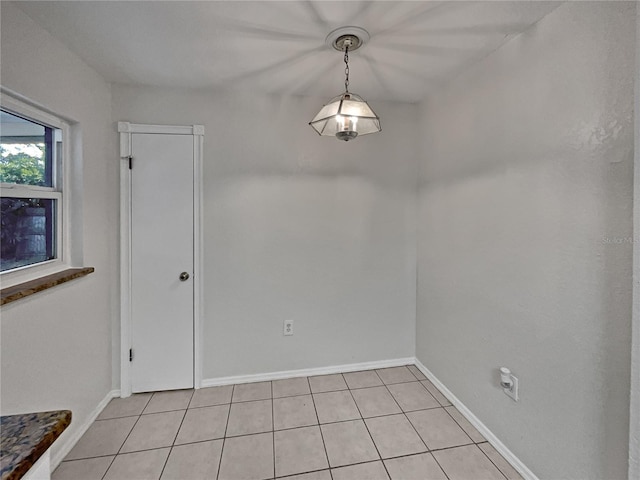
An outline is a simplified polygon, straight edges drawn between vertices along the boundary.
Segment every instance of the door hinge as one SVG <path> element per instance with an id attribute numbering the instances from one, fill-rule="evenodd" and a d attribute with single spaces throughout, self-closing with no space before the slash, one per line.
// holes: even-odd
<path id="1" fill-rule="evenodd" d="M 132 163 L 133 157 L 131 156 L 128 157 L 129 164 L 129 168 L 131 171 L 132 167 Z"/>
<path id="2" fill-rule="evenodd" d="M 131 348 L 129 351 L 129 361 L 131 362 L 133 359 L 133 351 Z"/>

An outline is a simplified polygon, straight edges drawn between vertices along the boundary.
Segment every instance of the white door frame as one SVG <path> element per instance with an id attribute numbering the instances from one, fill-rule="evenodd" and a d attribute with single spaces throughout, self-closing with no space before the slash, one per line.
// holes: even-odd
<path id="1" fill-rule="evenodd" d="M 132 327 L 130 290 L 131 284 L 131 170 L 129 166 L 129 160 L 132 154 L 131 145 L 131 135 L 135 133 L 189 135 L 193 135 L 194 155 L 193 203 L 194 207 L 194 263 L 193 267 L 194 297 L 194 388 L 200 388 L 202 379 L 202 350 L 201 346 L 202 312 L 201 304 L 202 296 L 202 248 L 203 244 L 202 239 L 202 179 L 204 136 L 204 125 L 180 126 L 150 125 L 118 122 L 118 130 L 120 137 L 120 295 L 121 302 L 120 323 L 120 396 L 124 398 L 131 395 L 131 365 L 129 359 L 129 351 L 131 347 Z"/>

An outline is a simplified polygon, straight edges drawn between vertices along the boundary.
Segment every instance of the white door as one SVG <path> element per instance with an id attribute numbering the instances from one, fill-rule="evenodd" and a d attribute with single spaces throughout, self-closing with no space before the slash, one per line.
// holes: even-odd
<path id="1" fill-rule="evenodd" d="M 133 392 L 140 392 L 189 388 L 194 387 L 194 284 L 193 280 L 194 262 L 194 148 L 192 135 L 132 133 L 131 138 L 131 273 L 131 383 Z"/>

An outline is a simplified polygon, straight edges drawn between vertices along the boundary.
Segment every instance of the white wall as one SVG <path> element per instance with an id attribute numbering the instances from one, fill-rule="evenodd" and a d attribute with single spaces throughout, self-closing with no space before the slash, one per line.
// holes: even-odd
<path id="1" fill-rule="evenodd" d="M 635 4 L 619 2 L 603 3 L 567 2 L 530 29 L 481 62 L 421 106 L 421 179 L 419 209 L 417 357 L 540 478 L 621 479 L 627 475 L 631 299 L 633 110 Z M 499 389 L 496 368 L 505 365 L 520 378 L 521 401 L 515 404 Z"/>
<path id="2" fill-rule="evenodd" d="M 74 122 L 74 142 L 80 142 L 80 152 L 72 168 L 75 179 L 74 204 L 83 226 L 76 244 L 84 252 L 84 265 L 96 267 L 93 274 L 4 306 L 1 312 L 1 414 L 58 409 L 71 409 L 74 420 L 62 439 L 73 435 L 111 388 L 111 326 L 118 312 L 117 255 L 118 176 L 117 161 L 112 160 L 117 140 L 110 122 L 110 87 L 103 79 L 10 3 L 2 2 L 1 47 L 2 62 L 1 77 L 2 85 Z M 63 442 L 54 444 L 54 456 Z"/>
<path id="3" fill-rule="evenodd" d="M 383 122 L 383 132 L 348 143 L 318 136 L 307 124 L 326 99 L 257 95 L 228 92 L 172 90 L 113 85 L 113 120 L 160 124 L 205 124 L 204 196 L 204 354 L 203 375 L 205 379 L 414 356 L 415 316 L 415 262 L 416 106 L 371 102 Z M 286 338 L 281 333 L 284 319 L 294 319 L 294 335 Z"/>
<path id="4" fill-rule="evenodd" d="M 640 243 L 638 235 L 640 227 L 640 131 L 637 126 L 635 130 L 634 155 L 634 204 L 633 209 L 634 215 L 633 272 L 633 299 L 632 322 L 632 345 L 630 410 L 629 479 L 640 478 Z M 640 66 L 640 8 L 636 8 L 636 66 Z M 640 105 L 640 68 L 636 68 L 635 79 L 635 106 Z M 640 127 L 640 108 L 636 107 L 634 113 L 635 125 Z"/>

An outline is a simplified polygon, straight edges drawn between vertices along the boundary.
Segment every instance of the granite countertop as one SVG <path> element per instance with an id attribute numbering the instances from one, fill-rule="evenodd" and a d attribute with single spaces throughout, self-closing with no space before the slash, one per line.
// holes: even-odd
<path id="1" fill-rule="evenodd" d="M 71 422 L 72 412 L 67 410 L 52 411 L 2 416 L 0 420 L 0 480 L 16 480 L 22 478 L 26 473 L 46 451 L 67 427 Z"/>

